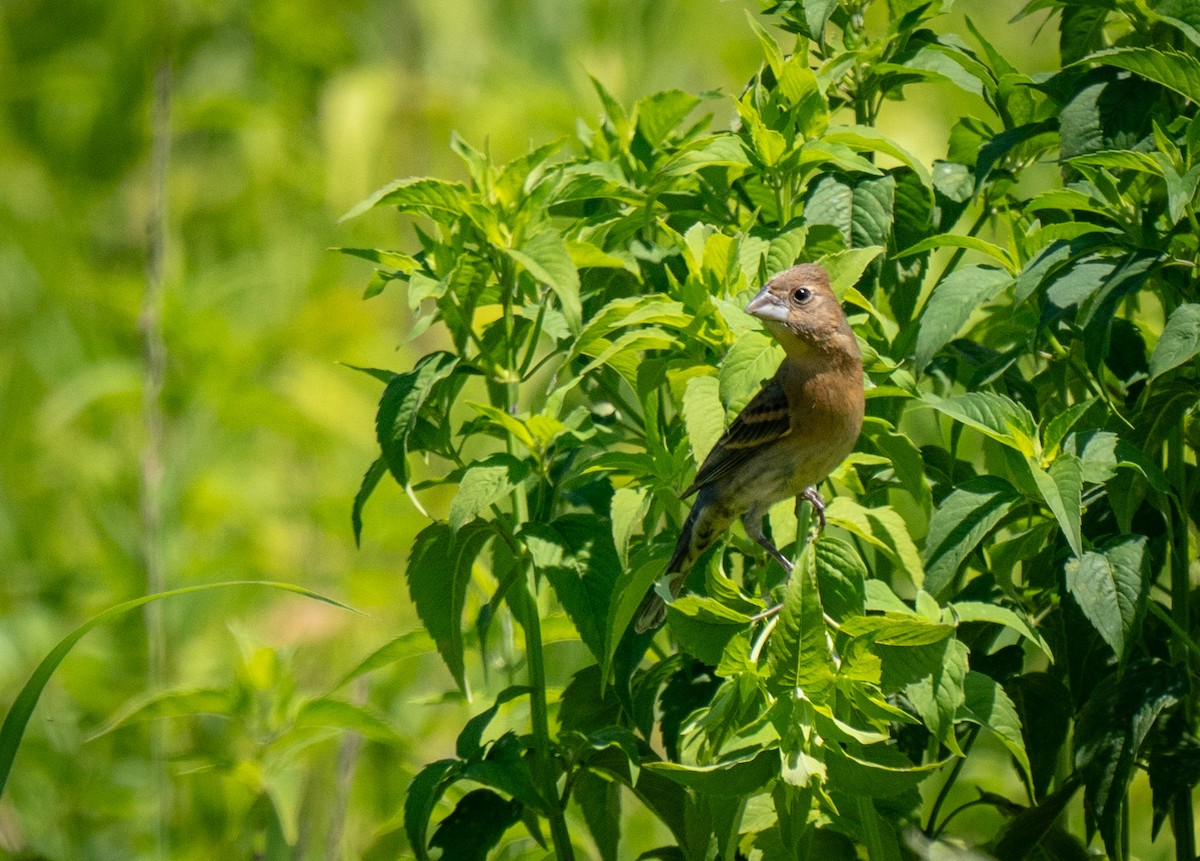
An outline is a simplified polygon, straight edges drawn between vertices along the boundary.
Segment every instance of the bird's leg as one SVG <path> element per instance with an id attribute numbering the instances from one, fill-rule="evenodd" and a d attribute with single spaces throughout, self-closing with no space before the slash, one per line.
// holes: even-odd
<path id="1" fill-rule="evenodd" d="M 825 509 L 826 505 L 823 498 L 815 486 L 808 486 L 796 499 L 796 515 L 799 520 L 800 507 L 803 500 L 807 500 L 812 506 L 816 519 L 818 536 L 825 529 L 826 525 Z"/>
<path id="2" fill-rule="evenodd" d="M 742 518 L 743 525 L 748 536 L 765 549 L 781 566 L 790 577 L 793 570 L 793 564 L 764 536 L 762 528 L 762 513 L 751 509 Z"/>

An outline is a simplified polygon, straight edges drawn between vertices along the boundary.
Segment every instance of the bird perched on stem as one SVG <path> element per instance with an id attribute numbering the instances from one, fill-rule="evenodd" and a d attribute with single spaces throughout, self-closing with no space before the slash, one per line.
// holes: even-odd
<path id="1" fill-rule="evenodd" d="M 824 527 L 824 503 L 816 488 L 854 448 L 865 412 L 861 357 L 858 344 L 822 266 L 802 263 L 772 279 L 744 309 L 760 319 L 787 353 L 779 368 L 731 424 L 704 461 L 684 497 L 697 494 L 665 573 L 664 582 L 672 598 L 678 595 L 694 562 L 739 515 L 748 534 L 790 573 L 793 566 L 763 534 L 762 520 L 770 506 L 791 496 L 810 500 L 820 525 Z M 666 618 L 666 604 L 653 588 L 642 602 L 634 619 L 637 632 L 659 627 Z"/>

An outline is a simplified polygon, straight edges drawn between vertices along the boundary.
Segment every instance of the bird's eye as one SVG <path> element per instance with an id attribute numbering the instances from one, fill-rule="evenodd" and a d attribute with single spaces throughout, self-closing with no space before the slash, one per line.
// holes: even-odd
<path id="1" fill-rule="evenodd" d="M 794 301 L 799 304 L 806 302 L 810 299 L 812 294 L 809 288 L 805 287 L 797 288 L 792 295 Z"/>

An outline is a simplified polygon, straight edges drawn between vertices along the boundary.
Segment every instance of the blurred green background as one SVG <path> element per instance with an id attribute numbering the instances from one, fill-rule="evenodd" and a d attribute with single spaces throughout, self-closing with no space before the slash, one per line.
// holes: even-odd
<path id="1" fill-rule="evenodd" d="M 263 852 L 272 828 L 264 797 L 283 810 L 320 813 L 285 823 L 309 857 L 393 857 L 404 788 L 416 767 L 449 751 L 466 715 L 482 707 L 443 697 L 453 682 L 433 655 L 390 665 L 339 695 L 368 702 L 399 735 L 357 749 L 337 732 L 317 733 L 283 757 L 272 752 L 294 697 L 323 694 L 372 649 L 418 626 L 401 573 L 422 516 L 387 482 L 367 508 L 363 548 L 355 549 L 349 519 L 351 499 L 373 454 L 377 382 L 338 363 L 403 370 L 438 337 L 436 330 L 406 347 L 407 310 L 398 290 L 362 302 L 369 265 L 330 251 L 333 246 L 410 247 L 405 225 L 383 212 L 339 224 L 337 218 L 382 183 L 409 175 L 465 176 L 447 144 L 452 130 L 504 160 L 573 130 L 599 111 L 589 74 L 627 104 L 660 88 L 736 93 L 759 62 L 759 46 L 745 18 L 754 0 L 442 0 L 260 0 L 169 3 L 6 0 L 0 10 L 0 702 L 5 710 L 33 668 L 57 640 L 98 611 L 147 592 L 140 473 L 151 439 L 144 428 L 141 312 L 155 186 L 151 158 L 155 67 L 171 67 L 162 329 L 167 355 L 162 407 L 161 554 L 168 588 L 238 578 L 300 584 L 352 604 L 363 616 L 266 589 L 245 587 L 174 599 L 161 605 L 167 646 L 161 687 L 195 693 L 186 710 L 217 713 L 207 718 L 133 722 L 91 737 L 152 687 L 144 616 L 135 613 L 88 636 L 57 673 L 36 712 L 0 808 L 0 858 L 217 858 L 216 851 Z M 958 4 L 943 26 L 961 33 L 967 14 L 1025 71 L 1054 66 L 1057 32 L 1037 18 L 1008 25 L 1016 6 L 975 0 Z M 944 155 L 948 125 L 973 106 L 950 87 L 933 87 L 885 114 L 881 126 L 926 161 Z M 560 685 L 584 658 L 568 645 L 550 653 Z M 472 668 L 480 686 L 504 687 L 509 675 Z M 729 102 L 710 103 L 720 125 L 732 115 Z"/>

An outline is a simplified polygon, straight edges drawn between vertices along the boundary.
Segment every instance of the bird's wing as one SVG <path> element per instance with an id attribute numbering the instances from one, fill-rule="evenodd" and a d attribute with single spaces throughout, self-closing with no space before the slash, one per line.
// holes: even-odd
<path id="1" fill-rule="evenodd" d="M 787 435 L 792 429 L 792 415 L 785 389 L 776 377 L 767 382 L 736 418 L 716 444 L 701 466 L 692 484 L 683 495 L 687 497 L 704 485 L 720 479 L 755 455 L 761 448 Z"/>

